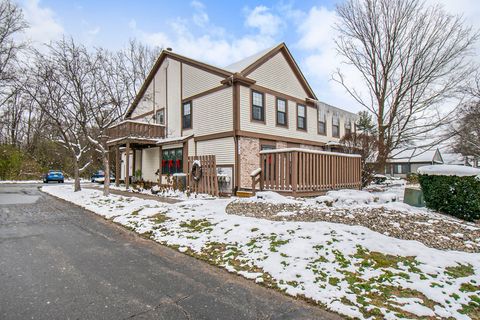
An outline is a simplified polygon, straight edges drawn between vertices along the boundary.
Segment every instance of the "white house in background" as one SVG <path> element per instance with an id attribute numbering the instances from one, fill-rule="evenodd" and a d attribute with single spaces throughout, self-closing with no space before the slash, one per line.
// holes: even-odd
<path id="1" fill-rule="evenodd" d="M 119 150 L 117 160 L 121 165 L 117 177 L 124 179 L 127 162 L 130 176 L 140 168 L 143 179 L 154 182 L 158 181 L 157 170 L 161 173 L 163 181 L 168 174 L 186 171 L 187 156 L 216 155 L 217 170 L 231 177 L 230 191 L 251 187 L 251 171 L 259 167 L 259 151 L 268 149 L 299 148 L 331 151 L 345 133 L 355 130 L 356 114 L 329 105 L 319 101 L 285 44 L 281 44 L 222 68 L 201 62 L 166 50 L 162 51 L 133 103 L 129 109 L 123 122 L 111 127 L 108 145 Z"/>
<path id="2" fill-rule="evenodd" d="M 474 157 L 472 156 L 465 156 L 459 153 L 444 153 L 443 152 L 442 157 L 444 161 L 444 164 L 453 165 L 476 166 L 476 162 Z"/>
<path id="3" fill-rule="evenodd" d="M 393 176 L 405 177 L 410 173 L 416 173 L 418 168 L 422 166 L 439 164 L 443 164 L 444 160 L 441 153 L 439 149 L 425 150 L 419 148 L 415 148 L 397 152 L 393 151 L 392 153 L 394 156 L 390 158 L 387 162 L 385 170 L 385 174 Z"/>

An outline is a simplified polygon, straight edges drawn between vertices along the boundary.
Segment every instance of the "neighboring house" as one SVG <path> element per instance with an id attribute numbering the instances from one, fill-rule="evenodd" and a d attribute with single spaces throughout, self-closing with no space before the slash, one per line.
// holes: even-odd
<path id="1" fill-rule="evenodd" d="M 476 161 L 475 157 L 471 156 L 465 156 L 459 153 L 444 153 L 443 152 L 442 157 L 444 161 L 444 164 L 453 165 L 475 166 L 476 166 L 478 160 Z"/>
<path id="2" fill-rule="evenodd" d="M 140 168 L 143 180 L 158 181 L 157 171 L 160 167 L 163 181 L 168 174 L 187 171 L 187 156 L 216 155 L 217 169 L 230 176 L 232 190 L 251 188 L 250 173 L 259 167 L 259 154 L 260 150 L 291 148 L 300 148 L 316 150 L 331 150 L 330 146 L 336 146 L 344 134 L 355 129 L 356 114 L 320 102 L 302 73 L 285 44 L 281 44 L 263 51 L 226 67 L 220 68 L 194 60 L 166 50 L 162 51 L 136 98 L 128 110 L 124 121 L 110 128 L 109 145 L 118 149 L 117 163 L 123 163 L 117 175 L 119 179 L 125 179 L 125 168 L 129 168 L 129 177 Z"/>
<path id="3" fill-rule="evenodd" d="M 410 173 L 416 173 L 418 168 L 422 166 L 428 165 L 443 164 L 444 162 L 441 154 L 439 149 L 429 150 L 423 150 L 419 148 L 412 149 L 406 150 L 399 152 L 392 151 L 393 156 L 387 162 L 386 166 L 385 173 L 392 176 L 405 177 Z"/>

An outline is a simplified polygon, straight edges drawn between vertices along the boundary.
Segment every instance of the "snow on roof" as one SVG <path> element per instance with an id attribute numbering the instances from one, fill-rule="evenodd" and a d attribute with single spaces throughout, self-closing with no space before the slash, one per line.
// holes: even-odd
<path id="1" fill-rule="evenodd" d="M 192 134 L 185 136 L 181 136 L 171 137 L 159 139 L 155 142 L 158 144 L 165 144 L 178 142 L 182 142 L 188 138 L 189 138 L 194 135 Z"/>
<path id="2" fill-rule="evenodd" d="M 252 64 L 270 51 L 272 50 L 280 44 L 276 44 L 275 46 L 267 48 L 263 50 L 245 58 L 222 68 L 224 69 L 231 72 L 235 73 L 236 72 L 240 72 Z"/>
<path id="3" fill-rule="evenodd" d="M 423 166 L 417 169 L 417 173 L 421 174 L 432 175 L 457 176 L 469 176 L 480 175 L 480 169 L 466 166 L 454 165 L 433 165 L 429 166 Z"/>
<path id="4" fill-rule="evenodd" d="M 464 165 L 465 163 L 466 157 L 459 153 L 444 153 L 443 152 L 442 157 L 444 161 L 444 164 L 455 165 Z"/>
<path id="5" fill-rule="evenodd" d="M 411 163 L 422 163 L 435 161 L 434 160 L 437 149 L 431 150 L 423 150 L 419 148 L 415 148 L 413 149 L 409 149 L 398 152 L 394 151 L 392 152 L 393 156 L 389 160 L 388 162 L 393 163 L 402 163 L 406 162 Z"/>

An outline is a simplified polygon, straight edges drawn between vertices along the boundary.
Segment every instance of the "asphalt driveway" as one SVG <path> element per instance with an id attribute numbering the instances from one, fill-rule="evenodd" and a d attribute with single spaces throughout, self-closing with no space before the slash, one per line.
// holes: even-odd
<path id="1" fill-rule="evenodd" d="M 340 319 L 337 315 L 326 312 L 319 308 L 288 297 L 273 290 L 265 289 L 249 281 L 150 241 L 142 239 L 128 231 L 87 211 L 47 195 L 38 190 L 38 185 L 0 185 L 0 319 L 324 319 Z"/>

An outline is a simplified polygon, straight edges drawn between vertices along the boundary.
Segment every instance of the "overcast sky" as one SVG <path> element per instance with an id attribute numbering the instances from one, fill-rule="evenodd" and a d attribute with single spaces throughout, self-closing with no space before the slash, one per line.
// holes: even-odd
<path id="1" fill-rule="evenodd" d="M 110 1 L 18 0 L 30 27 L 25 35 L 34 43 L 39 44 L 60 38 L 63 34 L 71 36 L 89 46 L 100 46 L 112 49 L 120 49 L 133 37 L 152 46 L 171 47 L 175 52 L 222 67 L 251 54 L 282 42 L 286 43 L 320 100 L 354 112 L 361 110 L 338 84 L 330 81 L 331 75 L 336 68 L 341 66 L 342 61 L 335 51 L 332 26 L 335 21 L 335 0 L 307 1 L 168 1 L 124 0 Z M 456 14 L 463 14 L 467 23 L 480 29 L 480 0 L 427 0 L 432 3 L 442 3 L 447 11 Z M 347 74 L 352 82 L 358 82 L 355 74 Z"/>

